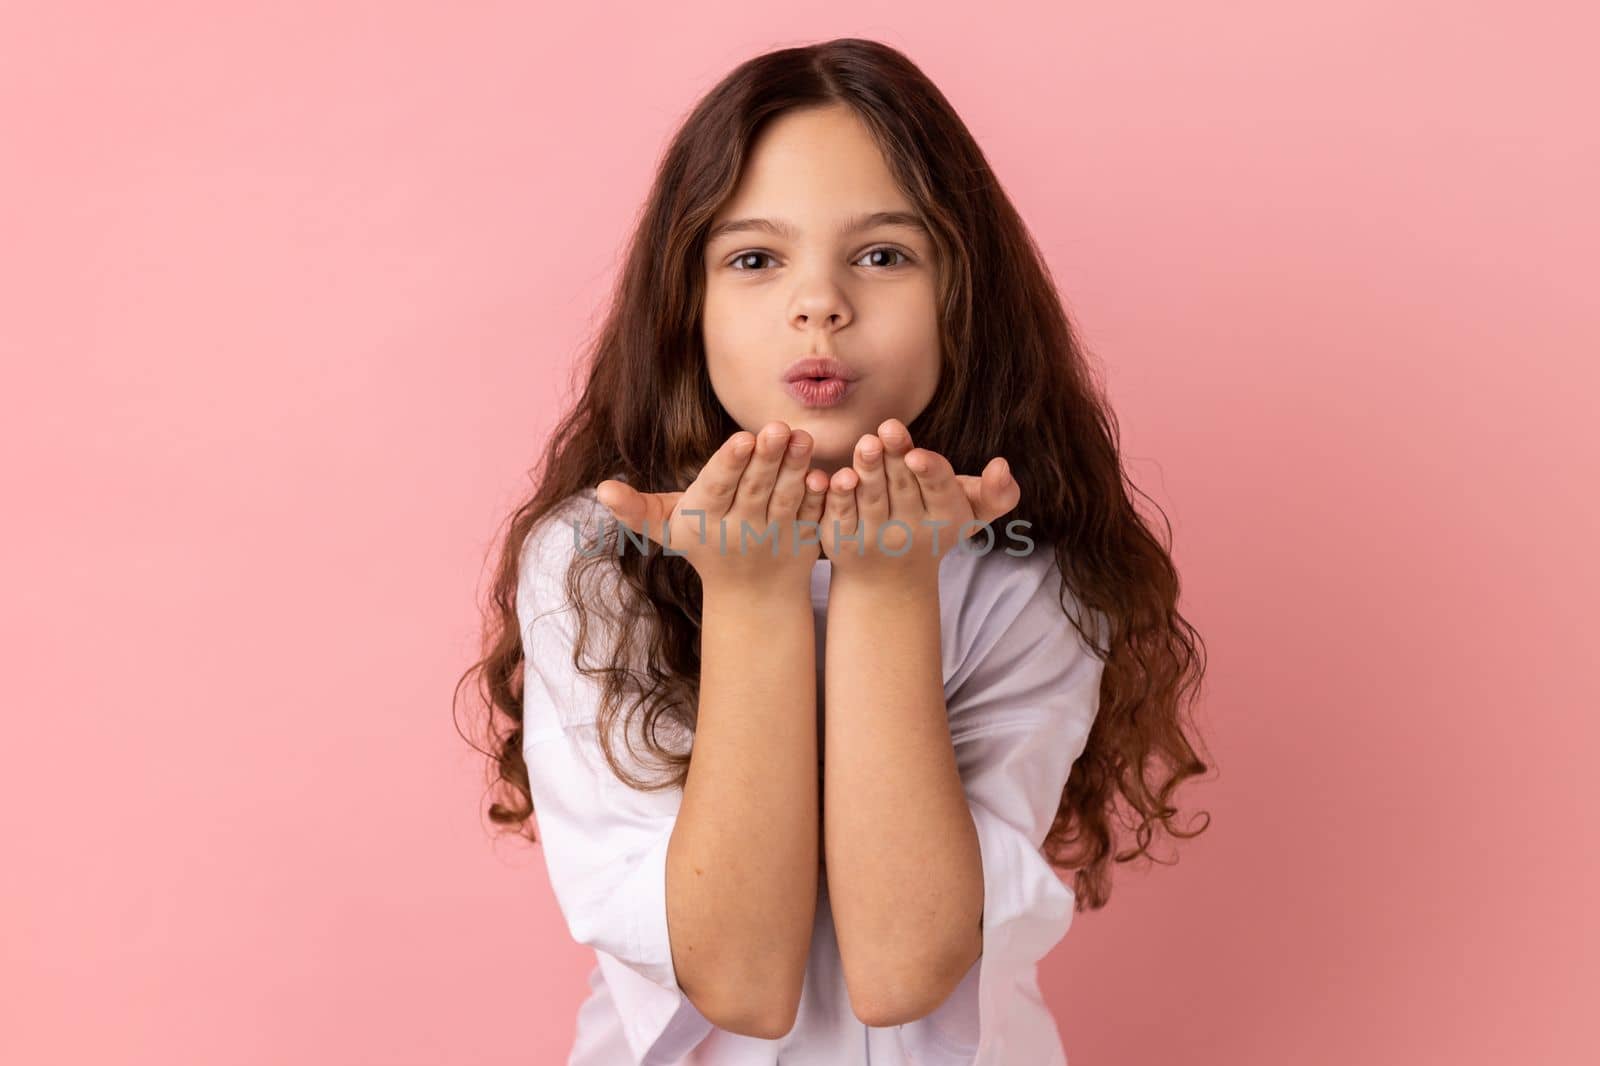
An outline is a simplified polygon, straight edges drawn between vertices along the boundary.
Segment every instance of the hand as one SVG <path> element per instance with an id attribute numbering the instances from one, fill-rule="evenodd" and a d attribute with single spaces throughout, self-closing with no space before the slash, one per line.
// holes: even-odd
<path id="1" fill-rule="evenodd" d="M 888 419 L 880 425 L 878 434 L 865 434 L 857 444 L 852 465 L 834 472 L 821 522 L 823 544 L 836 574 L 903 575 L 937 570 L 940 560 L 957 546 L 959 538 L 974 531 L 973 523 L 989 523 L 1017 507 L 1021 492 L 1003 458 L 993 458 L 979 477 L 956 475 L 946 458 L 928 449 L 913 448 L 910 433 L 899 419 Z"/>
<path id="2" fill-rule="evenodd" d="M 808 468 L 814 441 L 808 433 L 777 421 L 766 424 L 759 436 L 740 430 L 723 443 L 684 492 L 642 493 L 623 482 L 608 479 L 596 486 L 596 496 L 624 526 L 684 555 L 705 584 L 765 585 L 771 583 L 807 586 L 822 547 L 811 527 L 800 528 L 799 522 L 820 522 L 828 482 L 825 472 Z"/>

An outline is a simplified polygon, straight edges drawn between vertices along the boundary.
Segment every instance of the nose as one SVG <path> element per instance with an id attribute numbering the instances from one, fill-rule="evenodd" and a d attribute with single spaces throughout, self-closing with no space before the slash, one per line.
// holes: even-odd
<path id="1" fill-rule="evenodd" d="M 802 330 L 818 329 L 828 332 L 839 330 L 851 320 L 851 310 L 843 292 L 837 284 L 825 277 L 815 277 L 799 285 L 793 296 L 790 312 L 792 325 Z"/>

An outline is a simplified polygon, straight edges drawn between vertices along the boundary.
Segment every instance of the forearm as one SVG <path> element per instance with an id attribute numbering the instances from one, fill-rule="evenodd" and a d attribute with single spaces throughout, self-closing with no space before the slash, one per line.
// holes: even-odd
<path id="1" fill-rule="evenodd" d="M 917 580 L 852 581 L 836 572 L 830 589 L 825 672 L 824 842 L 830 901 L 852 1003 L 868 1024 L 899 1024 L 938 1005 L 927 1001 L 953 975 L 964 973 L 981 951 L 982 873 L 977 835 L 955 760 L 943 692 L 937 572 Z"/>
<path id="2" fill-rule="evenodd" d="M 698 719 L 689 772 L 667 859 L 668 914 L 675 966 L 685 992 L 719 1025 L 770 1039 L 787 1032 L 798 1008 L 814 923 L 818 882 L 819 824 L 815 628 L 808 586 L 772 591 L 705 586 Z"/>

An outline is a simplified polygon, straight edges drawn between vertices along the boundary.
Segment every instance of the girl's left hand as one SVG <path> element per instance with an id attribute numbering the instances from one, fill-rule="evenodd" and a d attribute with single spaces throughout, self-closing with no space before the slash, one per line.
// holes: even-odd
<path id="1" fill-rule="evenodd" d="M 852 465 L 838 469 L 831 479 L 818 536 L 836 574 L 900 577 L 937 571 L 940 560 L 955 548 L 960 538 L 975 531 L 972 523 L 990 523 L 1016 507 L 1021 493 L 1003 457 L 992 458 L 979 477 L 957 475 L 945 457 L 928 449 L 913 448 L 908 428 L 897 419 L 884 420 L 877 433 L 864 435 L 856 446 Z"/>

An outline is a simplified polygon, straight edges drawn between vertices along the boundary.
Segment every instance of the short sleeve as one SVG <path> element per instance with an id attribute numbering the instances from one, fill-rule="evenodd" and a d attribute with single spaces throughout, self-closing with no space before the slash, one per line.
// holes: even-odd
<path id="1" fill-rule="evenodd" d="M 525 543 L 516 601 L 525 657 L 523 746 L 539 837 L 554 895 L 574 941 L 594 948 L 635 1064 L 676 1061 L 714 1028 L 677 985 L 666 918 L 666 854 L 681 799 L 680 791 L 640 792 L 618 780 L 605 761 L 598 741 L 596 716 L 600 703 L 600 685 L 572 667 L 577 621 L 560 593 L 564 571 L 577 546 L 572 525 L 563 517 L 536 530 Z M 618 755 L 627 756 L 619 737 Z"/>
<path id="2" fill-rule="evenodd" d="M 1073 763 L 1083 751 L 1097 711 L 1104 663 L 1083 640 L 1062 607 L 1061 573 L 1052 560 L 1006 564 L 1003 590 L 993 603 L 946 698 L 957 762 L 978 836 L 984 881 L 983 953 L 956 989 L 932 1014 L 901 1026 L 901 1042 L 916 1062 L 978 1066 L 1020 1061 L 1059 1062 L 1060 1036 L 1051 1016 L 1037 1005 L 1036 964 L 1064 937 L 1072 921 L 1076 895 L 1040 851 L 1054 819 Z"/>

